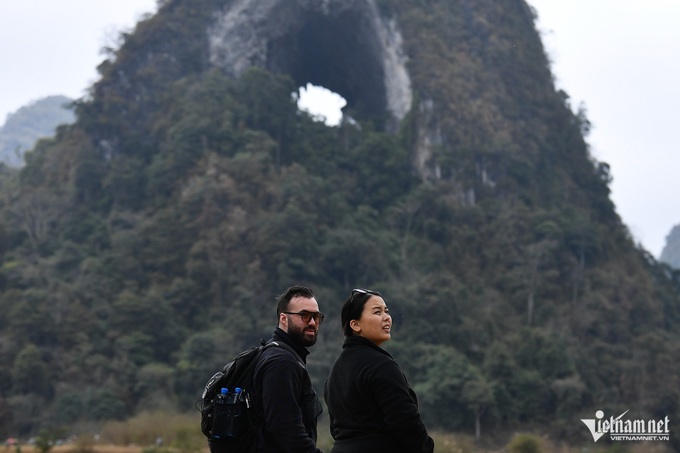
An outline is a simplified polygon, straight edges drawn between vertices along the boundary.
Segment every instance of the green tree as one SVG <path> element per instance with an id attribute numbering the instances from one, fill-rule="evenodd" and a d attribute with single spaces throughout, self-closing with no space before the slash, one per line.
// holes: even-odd
<path id="1" fill-rule="evenodd" d="M 35 439 L 35 445 L 38 450 L 42 453 L 48 453 L 56 444 L 59 438 L 63 436 L 62 430 L 56 429 L 50 429 L 43 428 L 39 432 Z"/>
<path id="2" fill-rule="evenodd" d="M 471 378 L 464 384 L 461 397 L 462 399 L 474 413 L 475 438 L 478 442 L 481 438 L 481 418 L 487 408 L 494 404 L 494 399 L 493 390 L 490 384 L 484 378 L 479 371 L 475 370 L 472 374 Z"/>
<path id="3" fill-rule="evenodd" d="M 52 382 L 49 364 L 44 360 L 41 352 L 38 347 L 33 344 L 28 344 L 17 354 L 12 371 L 13 391 L 17 394 L 33 394 L 45 397 L 50 397 L 52 390 Z"/>
<path id="4" fill-rule="evenodd" d="M 469 401 L 463 400 L 463 393 L 466 383 L 473 378 L 474 371 L 466 357 L 453 348 L 442 345 L 431 345 L 420 343 L 407 346 L 400 344 L 396 347 L 395 355 L 400 364 L 404 364 L 406 374 L 413 383 L 413 388 L 418 395 L 422 405 L 421 411 L 426 421 L 446 420 L 445 429 L 456 430 L 472 425 L 472 417 L 467 417 L 466 405 Z M 472 392 L 468 395 L 472 398 Z"/>

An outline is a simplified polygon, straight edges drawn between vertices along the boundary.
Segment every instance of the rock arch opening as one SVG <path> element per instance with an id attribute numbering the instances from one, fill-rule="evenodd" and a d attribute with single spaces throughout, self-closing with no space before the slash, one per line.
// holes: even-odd
<path id="1" fill-rule="evenodd" d="M 300 28 L 270 42 L 268 52 L 271 57 L 267 63 L 268 69 L 289 74 L 298 86 L 304 86 L 308 83 L 326 88 L 342 96 L 347 102 L 346 108 L 372 119 L 383 118 L 387 115 L 383 68 L 380 63 L 381 59 L 374 42 L 377 38 L 370 28 L 361 25 L 362 20 L 356 11 L 350 11 L 335 17 L 330 17 L 317 13 L 310 13 L 303 17 Z"/>
<path id="2" fill-rule="evenodd" d="M 406 65 L 406 58 L 401 48 L 401 35 L 394 21 L 381 17 L 373 0 L 330 0 L 323 2 L 300 2 L 293 4 L 288 0 L 276 0 L 271 2 L 236 2 L 219 16 L 209 30 L 210 61 L 236 77 L 251 66 L 260 66 L 274 72 L 289 74 L 298 87 L 306 87 L 308 83 L 326 88 L 342 96 L 348 102 L 344 110 L 360 120 L 367 119 L 387 129 L 393 129 L 411 107 L 411 87 Z"/>
<path id="3" fill-rule="evenodd" d="M 347 102 L 342 96 L 323 87 L 307 83 L 305 87 L 300 87 L 296 94 L 298 99 L 297 104 L 299 109 L 308 112 L 319 121 L 321 121 L 330 126 L 337 126 L 342 120 L 343 114 L 342 109 L 346 106 Z"/>

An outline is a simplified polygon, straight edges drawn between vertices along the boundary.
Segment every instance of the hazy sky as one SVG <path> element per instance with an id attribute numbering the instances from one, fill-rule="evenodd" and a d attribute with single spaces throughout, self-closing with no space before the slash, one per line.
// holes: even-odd
<path id="1" fill-rule="evenodd" d="M 588 140 L 594 158 L 610 164 L 613 176 L 612 197 L 619 213 L 637 242 L 658 258 L 673 225 L 680 224 L 680 189 L 676 181 L 680 168 L 680 112 L 680 0 L 527 0 L 539 13 L 538 27 L 551 60 L 557 87 L 563 89 L 570 95 L 574 109 L 583 103 L 593 127 Z M 7 114 L 32 101 L 49 95 L 60 94 L 79 99 L 97 78 L 96 66 L 104 59 L 99 49 L 113 44 L 119 31 L 130 29 L 143 13 L 155 12 L 156 0 L 3 0 L 0 9 L 0 123 L 4 123 Z"/>
<path id="2" fill-rule="evenodd" d="M 619 214 L 627 225 L 636 241 L 658 258 L 672 227 L 680 223 L 680 112 L 680 0 L 528 0 L 538 11 L 538 27 L 552 62 L 557 85 L 570 95 L 574 108 L 583 103 L 593 127 L 588 139 L 593 157 L 610 164 L 613 176 L 612 197 Z"/>

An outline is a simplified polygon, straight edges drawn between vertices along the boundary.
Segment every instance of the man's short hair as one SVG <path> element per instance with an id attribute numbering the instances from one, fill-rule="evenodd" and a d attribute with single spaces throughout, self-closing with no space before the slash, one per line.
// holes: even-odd
<path id="1" fill-rule="evenodd" d="M 314 294 L 312 290 L 308 287 L 302 286 L 296 285 L 298 286 L 292 286 L 283 293 L 276 298 L 277 306 L 277 318 L 282 312 L 288 311 L 288 307 L 291 300 L 296 297 L 313 298 Z"/>

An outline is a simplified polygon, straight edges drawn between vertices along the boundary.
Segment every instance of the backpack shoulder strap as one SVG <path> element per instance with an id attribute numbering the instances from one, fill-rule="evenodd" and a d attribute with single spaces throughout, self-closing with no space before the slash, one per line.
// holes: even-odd
<path id="1" fill-rule="evenodd" d="M 302 361 L 297 353 L 292 347 L 287 344 L 283 342 L 274 340 L 269 340 L 264 346 L 263 350 L 271 346 L 275 346 L 280 347 L 289 352 L 294 357 L 296 361 L 300 366 L 306 370 L 306 365 Z"/>

